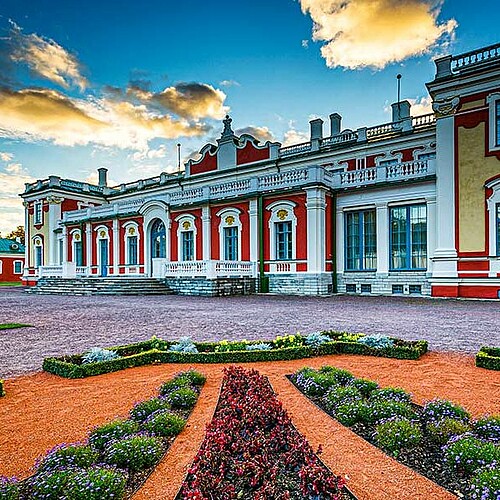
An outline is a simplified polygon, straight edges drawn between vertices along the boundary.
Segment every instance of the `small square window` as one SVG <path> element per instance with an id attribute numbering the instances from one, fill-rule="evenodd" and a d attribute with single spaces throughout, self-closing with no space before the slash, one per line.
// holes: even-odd
<path id="1" fill-rule="evenodd" d="M 371 293 L 371 284 L 361 284 L 361 293 Z"/>
<path id="2" fill-rule="evenodd" d="M 14 274 L 22 274 L 22 261 L 14 261 Z"/>
<path id="3" fill-rule="evenodd" d="M 419 296 L 422 292 L 422 286 L 420 285 L 409 285 L 409 293 L 412 294 L 419 294 Z"/>
<path id="4" fill-rule="evenodd" d="M 356 284 L 346 284 L 346 293 L 356 293 Z"/>
<path id="5" fill-rule="evenodd" d="M 404 289 L 403 286 L 404 285 L 392 285 L 392 293 L 395 294 L 403 294 Z"/>

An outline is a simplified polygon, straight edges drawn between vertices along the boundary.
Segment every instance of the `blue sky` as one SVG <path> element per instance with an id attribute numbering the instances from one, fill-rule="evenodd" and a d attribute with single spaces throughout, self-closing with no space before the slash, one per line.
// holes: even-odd
<path id="1" fill-rule="evenodd" d="M 416 101 L 415 115 L 427 110 L 425 83 L 435 75 L 432 58 L 438 54 L 459 53 L 498 42 L 496 19 L 499 10 L 496 1 L 430 0 L 285 0 L 242 2 L 188 0 L 183 2 L 116 2 L 89 0 L 85 3 L 53 0 L 36 1 L 2 0 L 0 10 L 0 231 L 4 233 L 23 221 L 20 200 L 16 196 L 25 182 L 53 174 L 71 178 L 95 180 L 93 173 L 98 166 L 108 166 L 110 179 L 120 183 L 175 168 L 175 144 L 180 141 L 184 158 L 220 134 L 222 116 L 229 110 L 235 130 L 249 127 L 256 135 L 288 144 L 306 140 L 309 118 L 340 112 L 345 129 L 391 121 L 387 106 L 396 99 L 396 74 L 402 73 L 402 97 Z M 318 26 L 313 37 L 313 19 Z"/>

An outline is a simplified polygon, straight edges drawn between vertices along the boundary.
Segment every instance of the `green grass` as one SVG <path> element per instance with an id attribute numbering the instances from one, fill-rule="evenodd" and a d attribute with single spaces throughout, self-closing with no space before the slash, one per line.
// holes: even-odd
<path id="1" fill-rule="evenodd" d="M 7 323 L 5 324 L 0 324 L 0 330 L 12 329 L 26 327 L 30 327 L 33 325 L 25 324 L 11 323 Z"/>
<path id="2" fill-rule="evenodd" d="M 0 282 L 0 287 L 5 286 L 22 286 L 22 282 L 21 281 L 17 281 L 15 282 Z"/>

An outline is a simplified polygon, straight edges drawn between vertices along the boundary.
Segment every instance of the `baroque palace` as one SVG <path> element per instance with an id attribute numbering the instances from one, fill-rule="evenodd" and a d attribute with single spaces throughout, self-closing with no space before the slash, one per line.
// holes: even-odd
<path id="1" fill-rule="evenodd" d="M 392 122 L 355 130 L 342 129 L 341 116 L 333 112 L 327 133 L 320 118 L 310 121 L 310 142 L 286 147 L 270 142 L 263 144 L 250 135 L 235 136 L 227 116 L 220 139 L 201 148 L 199 160 L 188 160 L 183 173 L 167 174 L 109 188 L 105 168 L 99 169 L 99 186 L 53 176 L 27 185 L 24 193 L 26 240 L 24 284 L 40 286 L 44 279 L 101 280 L 149 277 L 160 279 L 174 292 L 207 294 L 264 292 L 319 295 L 333 293 L 372 294 L 409 294 L 455 297 L 500 298 L 500 44 L 464 54 L 437 58 L 435 79 L 427 85 L 433 104 L 433 114 L 412 117 L 408 100 L 392 104 Z"/>

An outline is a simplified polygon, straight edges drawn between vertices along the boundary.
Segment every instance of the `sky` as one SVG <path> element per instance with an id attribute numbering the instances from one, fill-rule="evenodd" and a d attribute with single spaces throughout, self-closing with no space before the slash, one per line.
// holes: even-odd
<path id="1" fill-rule="evenodd" d="M 71 0 L 0 0 L 0 232 L 4 235 L 24 221 L 20 194 L 25 183 L 53 175 L 96 183 L 96 168 L 108 167 L 110 183 L 128 182 L 177 169 L 176 144 L 180 142 L 183 162 L 221 134 L 223 117 L 229 112 L 236 133 L 251 133 L 262 140 L 274 140 L 286 145 L 308 141 L 309 119 L 324 118 L 326 136 L 329 114 L 336 112 L 343 116 L 342 128 L 355 128 L 390 122 L 390 103 L 397 100 L 396 74 L 402 74 L 402 98 L 411 100 L 413 116 L 431 112 L 425 83 L 433 79 L 435 69 L 432 59 L 442 54 L 457 54 L 499 42 L 497 31 L 498 0 L 294 0 L 214 1 L 199 0 L 134 2 L 130 1 L 88 0 L 84 3 Z"/>

